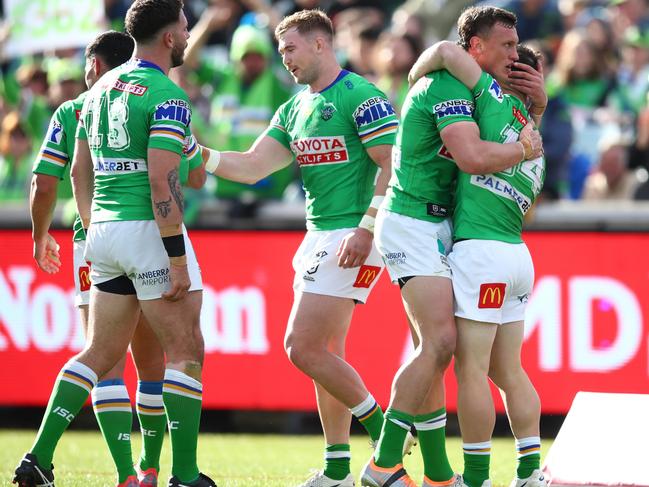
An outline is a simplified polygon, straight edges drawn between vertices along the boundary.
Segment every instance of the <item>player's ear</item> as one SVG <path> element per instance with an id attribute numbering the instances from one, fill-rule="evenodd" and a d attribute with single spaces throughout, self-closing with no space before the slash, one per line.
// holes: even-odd
<path id="1" fill-rule="evenodd" d="M 100 77 L 100 73 L 103 66 L 101 59 L 97 56 L 93 56 L 92 63 L 92 69 L 96 77 L 98 78 Z"/>
<path id="2" fill-rule="evenodd" d="M 476 53 L 481 54 L 483 51 L 483 47 L 482 40 L 477 36 L 472 36 L 469 42 L 469 46 L 472 51 Z"/>
<path id="3" fill-rule="evenodd" d="M 173 46 L 173 35 L 171 31 L 165 31 L 163 34 L 163 38 L 162 38 L 164 45 L 168 48 L 172 48 Z"/>

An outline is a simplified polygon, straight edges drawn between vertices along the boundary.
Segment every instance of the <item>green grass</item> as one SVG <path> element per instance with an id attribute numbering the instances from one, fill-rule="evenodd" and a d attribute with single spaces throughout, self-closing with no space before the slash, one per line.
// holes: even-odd
<path id="1" fill-rule="evenodd" d="M 220 487 L 284 487 L 296 485 L 308 477 L 309 469 L 321 468 L 323 441 L 320 436 L 256 435 L 226 435 L 202 434 L 199 441 L 199 464 L 202 471 L 212 476 Z M 111 487 L 116 485 L 112 462 L 99 432 L 67 432 L 60 443 L 55 456 L 56 474 L 57 487 Z M 35 431 L 0 430 L 0 484 L 7 485 L 20 458 L 30 447 L 35 435 Z M 493 443 L 491 477 L 494 487 L 508 487 L 515 470 L 515 455 L 513 439 L 495 439 Z M 357 475 L 372 452 L 364 436 L 353 436 L 352 441 L 352 471 Z M 459 438 L 448 438 L 447 445 L 450 460 L 456 471 L 460 471 L 462 464 L 461 442 Z M 419 450 L 416 446 L 412 455 L 406 457 L 405 464 L 412 477 L 417 480 L 422 479 L 423 471 Z M 163 451 L 161 479 L 166 479 L 169 474 L 170 451 L 167 437 Z M 139 452 L 140 440 L 134 431 L 133 447 L 134 455 Z M 547 440 L 543 446 L 543 458 L 551 442 Z"/>

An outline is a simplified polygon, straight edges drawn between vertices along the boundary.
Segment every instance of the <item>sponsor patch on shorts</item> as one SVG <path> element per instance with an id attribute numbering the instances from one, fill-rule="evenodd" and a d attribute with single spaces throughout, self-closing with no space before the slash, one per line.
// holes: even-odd
<path id="1" fill-rule="evenodd" d="M 480 285 L 478 308 L 483 309 L 497 309 L 501 308 L 504 302 L 506 283 L 484 283 Z"/>
<path id="2" fill-rule="evenodd" d="M 363 265 L 360 268 L 355 281 L 352 287 L 359 288 L 369 288 L 372 283 L 380 273 L 381 268 L 377 266 Z"/>

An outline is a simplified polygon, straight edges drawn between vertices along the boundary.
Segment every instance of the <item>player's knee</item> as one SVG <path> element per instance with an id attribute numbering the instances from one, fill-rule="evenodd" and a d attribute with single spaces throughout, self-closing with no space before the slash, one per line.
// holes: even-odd
<path id="1" fill-rule="evenodd" d="M 291 335 L 288 335 L 285 340 L 284 344 L 286 353 L 291 363 L 304 372 L 307 373 L 312 369 L 315 363 L 315 354 L 311 346 L 304 340 Z"/>

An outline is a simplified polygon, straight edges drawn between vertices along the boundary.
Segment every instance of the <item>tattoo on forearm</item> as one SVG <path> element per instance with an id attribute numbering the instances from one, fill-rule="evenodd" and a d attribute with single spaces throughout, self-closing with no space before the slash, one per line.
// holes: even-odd
<path id="1" fill-rule="evenodd" d="M 168 216 L 171 211 L 171 197 L 168 198 L 170 199 L 163 201 L 158 201 L 154 202 L 155 207 L 157 212 L 160 217 L 165 218 Z"/>
<path id="2" fill-rule="evenodd" d="M 179 181 L 178 170 L 174 169 L 169 172 L 167 177 L 170 191 L 181 213 L 185 212 L 184 211 L 184 199 L 182 189 Z"/>

